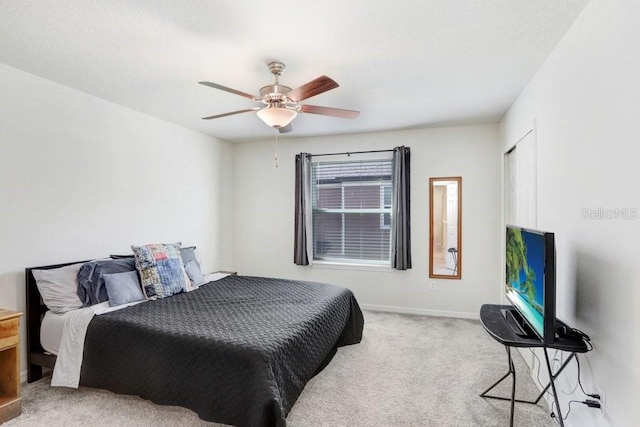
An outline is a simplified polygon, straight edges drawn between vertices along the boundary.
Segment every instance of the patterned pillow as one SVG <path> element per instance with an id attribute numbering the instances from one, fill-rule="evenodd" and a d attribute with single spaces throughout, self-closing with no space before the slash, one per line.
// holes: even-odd
<path id="1" fill-rule="evenodd" d="M 162 298 L 171 296 L 178 293 L 190 290 L 190 281 L 185 272 L 180 252 L 181 243 L 173 244 L 151 244 L 143 246 L 131 246 L 134 253 L 135 261 L 136 266 L 140 274 L 141 283 L 144 294 L 148 298 Z"/>

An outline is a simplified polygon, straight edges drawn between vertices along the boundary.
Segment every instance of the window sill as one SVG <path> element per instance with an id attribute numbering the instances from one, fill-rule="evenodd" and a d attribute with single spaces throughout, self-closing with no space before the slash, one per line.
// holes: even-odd
<path id="1" fill-rule="evenodd" d="M 377 272 L 392 272 L 393 270 L 390 265 L 361 264 L 355 263 L 343 263 L 328 261 L 318 261 L 316 260 L 311 263 L 312 268 L 340 270 L 370 271 Z"/>

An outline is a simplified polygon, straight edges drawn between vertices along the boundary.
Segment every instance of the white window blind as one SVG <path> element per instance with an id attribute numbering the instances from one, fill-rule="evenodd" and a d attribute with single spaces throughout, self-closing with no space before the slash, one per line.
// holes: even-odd
<path id="1" fill-rule="evenodd" d="M 330 162 L 313 162 L 312 170 L 313 259 L 345 263 L 366 263 L 386 265 L 390 264 L 390 235 L 392 188 L 392 159 L 377 160 L 346 161 Z"/>

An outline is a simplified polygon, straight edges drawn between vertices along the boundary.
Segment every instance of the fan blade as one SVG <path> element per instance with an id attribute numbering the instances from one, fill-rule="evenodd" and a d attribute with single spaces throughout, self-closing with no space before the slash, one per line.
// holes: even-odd
<path id="1" fill-rule="evenodd" d="M 358 117 L 360 113 L 359 111 L 343 109 L 329 107 L 325 107 L 312 105 L 302 105 L 300 112 L 307 113 L 323 115 L 349 119 L 354 119 Z"/>
<path id="2" fill-rule="evenodd" d="M 287 97 L 294 102 L 298 102 L 338 87 L 338 83 L 326 76 L 322 76 L 299 87 L 294 89 L 287 93 Z"/>
<path id="3" fill-rule="evenodd" d="M 283 127 L 278 128 L 279 132 L 282 133 L 288 133 L 292 131 L 293 129 L 291 124 L 289 124 Z"/>
<path id="4" fill-rule="evenodd" d="M 229 92 L 238 95 L 248 98 L 254 101 L 257 100 L 253 95 L 237 90 L 224 86 L 214 83 L 203 81 L 202 81 L 198 83 L 200 84 L 217 89 Z"/>
<path id="5" fill-rule="evenodd" d="M 260 107 L 257 107 L 253 108 L 234 111 L 216 115 L 201 118 L 204 120 L 209 120 L 238 114 L 253 111 L 257 111 L 261 109 Z"/>

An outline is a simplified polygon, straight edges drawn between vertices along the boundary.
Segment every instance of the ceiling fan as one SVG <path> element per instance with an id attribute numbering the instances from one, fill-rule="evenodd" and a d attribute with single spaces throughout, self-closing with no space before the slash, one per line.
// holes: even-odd
<path id="1" fill-rule="evenodd" d="M 199 82 L 200 84 L 225 91 L 265 104 L 265 107 L 255 107 L 204 117 L 204 121 L 254 111 L 256 111 L 259 118 L 268 125 L 277 129 L 282 133 L 290 132 L 292 128 L 290 122 L 300 113 L 310 113 L 341 118 L 354 119 L 360 115 L 359 111 L 312 105 L 299 103 L 304 100 L 338 87 L 338 83 L 326 76 L 319 77 L 294 89 L 279 83 L 279 77 L 285 69 L 285 64 L 278 61 L 268 63 L 269 71 L 275 76 L 275 83 L 260 88 L 259 97 L 218 84 L 204 81 Z"/>

